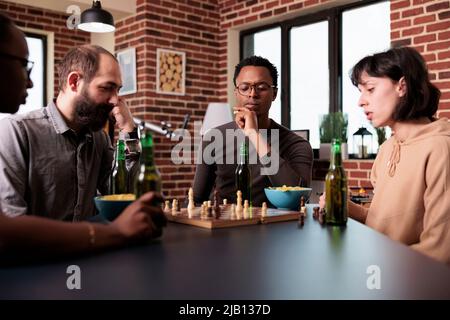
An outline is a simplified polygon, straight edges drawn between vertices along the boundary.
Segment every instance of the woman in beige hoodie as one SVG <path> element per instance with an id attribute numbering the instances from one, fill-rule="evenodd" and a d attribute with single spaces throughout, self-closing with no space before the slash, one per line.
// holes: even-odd
<path id="1" fill-rule="evenodd" d="M 370 208 L 366 209 L 349 201 L 349 215 L 353 218 L 433 258 L 450 264 L 450 124 L 446 118 L 439 119 L 433 118 L 439 106 L 440 91 L 430 82 L 426 65 L 420 54 L 413 48 L 404 47 L 393 49 L 365 57 L 354 66 L 351 75 L 351 80 L 361 93 L 358 103 L 374 127 L 390 126 L 394 135 L 382 145 L 374 163 L 371 174 L 371 181 L 374 187 L 374 196 Z"/>

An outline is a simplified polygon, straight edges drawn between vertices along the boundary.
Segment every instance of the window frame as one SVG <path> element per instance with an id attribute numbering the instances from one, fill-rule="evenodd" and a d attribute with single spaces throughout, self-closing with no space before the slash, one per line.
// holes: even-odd
<path id="1" fill-rule="evenodd" d="M 26 37 L 31 38 L 33 38 L 41 40 L 43 45 L 43 106 L 46 106 L 48 103 L 48 87 L 47 80 L 48 56 L 48 36 L 44 34 L 35 33 L 31 31 L 24 31 Z"/>
<path id="2" fill-rule="evenodd" d="M 363 7 L 382 2 L 387 2 L 390 0 L 366 0 L 366 1 L 347 4 L 319 11 L 315 13 L 298 16 L 292 19 L 269 24 L 241 31 L 239 35 L 239 47 L 240 61 L 244 56 L 244 38 L 249 35 L 277 27 L 281 28 L 281 87 L 278 91 L 281 101 L 281 115 L 282 125 L 291 129 L 290 104 L 290 68 L 291 64 L 289 35 L 292 28 L 296 27 L 300 27 L 314 23 L 324 21 L 328 21 L 328 32 L 329 36 L 328 43 L 329 50 L 328 54 L 329 70 L 329 112 L 333 112 L 342 111 L 342 101 L 343 97 L 342 88 L 342 20 L 343 12 L 352 9 Z"/>

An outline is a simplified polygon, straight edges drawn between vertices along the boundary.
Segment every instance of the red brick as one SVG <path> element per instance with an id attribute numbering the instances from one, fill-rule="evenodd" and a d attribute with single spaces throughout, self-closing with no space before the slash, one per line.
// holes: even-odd
<path id="1" fill-rule="evenodd" d="M 445 82 L 432 82 L 442 91 L 448 89 L 450 89 L 450 81 L 445 81 L 447 82 L 443 81 Z"/>
<path id="2" fill-rule="evenodd" d="M 289 6 L 289 11 L 292 11 L 297 10 L 303 8 L 303 3 L 301 2 L 302 3 L 297 3 Z"/>
<path id="3" fill-rule="evenodd" d="M 450 11 L 444 11 L 446 12 L 442 12 L 438 14 L 439 19 L 442 20 L 446 20 L 450 18 Z"/>
<path id="4" fill-rule="evenodd" d="M 395 11 L 395 10 L 403 8 L 408 7 L 410 6 L 410 2 L 409 0 L 406 0 L 402 1 L 391 1 L 391 6 L 390 4 L 391 11 Z"/>
<path id="5" fill-rule="evenodd" d="M 426 7 L 426 11 L 428 12 L 432 12 L 437 11 L 444 9 L 448 9 L 450 6 L 450 4 L 448 0 L 442 2 L 433 4 Z"/>
<path id="6" fill-rule="evenodd" d="M 426 30 L 428 32 L 434 32 L 440 30 L 449 30 L 450 28 L 450 20 L 448 21 L 446 21 L 438 23 L 427 25 Z"/>
<path id="7" fill-rule="evenodd" d="M 419 7 L 420 8 L 415 8 L 403 11 L 402 14 L 402 18 L 404 18 L 408 17 L 415 16 L 419 15 L 423 13 L 423 8 Z"/>
<path id="8" fill-rule="evenodd" d="M 368 176 L 367 172 L 359 171 L 350 171 L 350 177 L 353 178 L 363 178 L 367 179 L 368 177 Z"/>
<path id="9" fill-rule="evenodd" d="M 358 169 L 358 166 L 356 162 L 352 161 L 344 161 L 343 164 L 344 168 L 347 169 Z"/>
<path id="10" fill-rule="evenodd" d="M 432 15 L 423 16 L 415 18 L 413 21 L 413 25 L 423 24 L 425 23 L 432 22 L 436 21 L 436 17 L 433 13 Z"/>
<path id="11" fill-rule="evenodd" d="M 401 20 L 393 22 L 391 22 L 391 30 L 393 30 L 397 29 L 411 26 L 411 20 L 409 19 L 405 20 Z"/>
<path id="12" fill-rule="evenodd" d="M 390 17 L 391 21 L 396 20 L 400 18 L 400 12 L 391 12 Z"/>
<path id="13" fill-rule="evenodd" d="M 438 111 L 438 117 L 441 118 L 449 118 L 450 120 L 450 111 Z"/>
<path id="14" fill-rule="evenodd" d="M 359 162 L 359 168 L 363 170 L 371 170 L 373 165 L 373 162 L 369 161 L 363 161 Z"/>
<path id="15" fill-rule="evenodd" d="M 427 35 L 419 36 L 414 37 L 414 44 L 421 43 L 428 43 L 432 42 L 436 40 L 436 35 L 434 34 L 425 34 Z"/>
<path id="16" fill-rule="evenodd" d="M 392 40 L 400 38 L 400 31 L 391 31 L 391 40 Z"/>
<path id="17" fill-rule="evenodd" d="M 428 45 L 427 46 L 427 50 L 430 51 L 446 50 L 450 50 L 450 41 L 445 41 L 443 42 L 432 43 Z"/>
<path id="18" fill-rule="evenodd" d="M 438 59 L 441 60 L 450 59 L 450 51 L 442 51 L 444 52 L 439 52 L 438 55 Z"/>
<path id="19" fill-rule="evenodd" d="M 317 0 L 307 0 L 305 3 L 305 7 L 311 6 L 319 3 L 319 1 Z"/>
<path id="20" fill-rule="evenodd" d="M 423 32 L 424 28 L 425 27 L 421 26 L 419 27 L 415 27 L 407 29 L 402 30 L 402 36 L 404 37 L 419 34 Z"/>
<path id="21" fill-rule="evenodd" d="M 279 5 L 279 1 L 277 0 L 269 2 L 268 2 L 265 7 L 266 9 L 270 9 L 275 7 Z"/>
<path id="22" fill-rule="evenodd" d="M 439 79 L 450 79 L 450 71 L 445 71 L 447 72 L 440 72 L 439 75 Z"/>

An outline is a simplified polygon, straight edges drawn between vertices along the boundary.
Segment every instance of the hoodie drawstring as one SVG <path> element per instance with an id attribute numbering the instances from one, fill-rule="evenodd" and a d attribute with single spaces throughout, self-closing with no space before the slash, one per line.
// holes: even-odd
<path id="1" fill-rule="evenodd" d="M 396 167 L 400 160 L 400 145 L 398 141 L 396 139 L 395 142 L 393 146 L 393 149 L 391 153 L 390 158 L 387 164 L 388 166 L 388 172 L 390 177 L 392 177 L 395 175 Z"/>

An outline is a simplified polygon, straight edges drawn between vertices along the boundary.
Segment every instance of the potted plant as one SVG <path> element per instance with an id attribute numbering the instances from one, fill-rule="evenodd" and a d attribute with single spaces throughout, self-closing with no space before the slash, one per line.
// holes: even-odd
<path id="1" fill-rule="evenodd" d="M 329 159 L 330 153 L 331 143 L 332 139 L 337 138 L 341 140 L 342 146 L 342 155 L 343 159 L 348 159 L 347 138 L 347 130 L 348 122 L 347 115 L 341 112 L 332 112 L 334 113 L 329 113 L 322 116 L 320 123 L 319 134 L 320 132 L 320 148 L 319 155 L 321 159 Z"/>
<path id="2" fill-rule="evenodd" d="M 386 131 L 385 127 L 377 127 L 379 128 L 375 128 L 377 134 L 378 146 L 378 150 L 382 144 L 386 141 Z"/>

